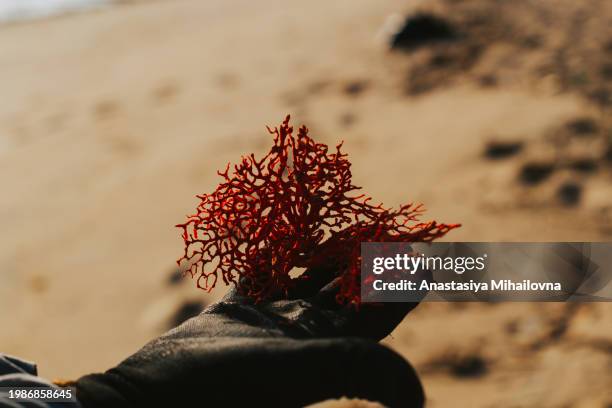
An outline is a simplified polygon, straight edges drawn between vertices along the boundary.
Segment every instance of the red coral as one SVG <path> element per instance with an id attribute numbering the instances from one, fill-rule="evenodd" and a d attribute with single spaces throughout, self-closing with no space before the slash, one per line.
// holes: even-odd
<path id="1" fill-rule="evenodd" d="M 360 243 L 366 241 L 424 242 L 438 238 L 459 225 L 439 224 L 435 222 L 417 223 L 417 217 L 422 211 L 421 206 L 404 205 L 395 211 L 370 204 L 370 198 L 363 195 L 351 196 L 351 192 L 360 189 L 351 182 L 350 163 L 338 144 L 334 153 L 328 152 L 328 145 L 314 142 L 308 135 L 308 129 L 302 125 L 295 137 L 288 115 L 279 128 L 268 129 L 274 136 L 274 144 L 269 152 L 259 161 L 252 155 L 243 157 L 230 176 L 228 165 L 224 172 L 217 172 L 224 180 L 213 193 L 196 196 L 201 200 L 196 214 L 189 216 L 186 222 L 176 226 L 182 229 L 185 248 L 183 256 L 177 261 L 180 267 L 197 279 L 197 287 L 211 291 L 220 276 L 226 284 L 235 283 L 242 292 L 258 301 L 264 300 L 280 290 L 286 293 L 294 282 L 288 273 L 294 268 L 310 268 L 322 265 L 333 266 L 341 278 L 340 302 L 359 302 Z"/>

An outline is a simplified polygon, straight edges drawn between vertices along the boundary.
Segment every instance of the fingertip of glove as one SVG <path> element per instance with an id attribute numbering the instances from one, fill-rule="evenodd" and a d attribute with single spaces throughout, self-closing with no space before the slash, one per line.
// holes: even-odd
<path id="1" fill-rule="evenodd" d="M 359 398 L 379 402 L 390 408 L 401 407 L 423 407 L 425 399 L 424 391 L 416 371 L 400 354 L 372 340 L 349 337 L 342 338 L 307 340 L 302 345 L 302 350 L 310 349 L 306 352 L 310 359 L 321 362 L 321 372 L 317 374 L 317 382 L 326 382 L 336 394 L 325 396 L 332 398 L 344 396 L 351 398 Z"/>

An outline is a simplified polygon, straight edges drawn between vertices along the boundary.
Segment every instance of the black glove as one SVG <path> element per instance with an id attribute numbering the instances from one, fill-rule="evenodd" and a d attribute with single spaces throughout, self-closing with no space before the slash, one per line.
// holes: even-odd
<path id="1" fill-rule="evenodd" d="M 417 303 L 396 303 L 380 305 L 341 306 L 335 300 L 338 286 L 336 280 L 320 289 L 329 274 L 319 273 L 305 274 L 287 299 L 255 304 L 233 290 L 221 301 L 206 308 L 203 312 L 148 344 L 114 368 L 102 374 L 87 375 L 76 381 L 77 397 L 85 408 L 110 407 L 243 407 L 258 406 L 291 408 L 342 396 L 378 401 L 389 407 L 421 407 L 424 402 L 423 390 L 414 369 L 397 353 L 377 343 L 391 332 Z"/>

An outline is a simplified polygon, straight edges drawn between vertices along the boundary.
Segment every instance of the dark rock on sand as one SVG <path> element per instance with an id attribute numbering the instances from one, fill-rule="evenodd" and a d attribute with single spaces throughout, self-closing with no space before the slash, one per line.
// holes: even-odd
<path id="1" fill-rule="evenodd" d="M 486 147 L 484 153 L 486 158 L 494 160 L 507 158 L 513 156 L 517 154 L 521 151 L 523 147 L 523 143 L 519 141 L 498 141 L 496 142 L 489 142 Z"/>
<path id="2" fill-rule="evenodd" d="M 202 302 L 193 300 L 184 302 L 176 311 L 170 320 L 169 327 L 175 327 L 179 325 L 186 320 L 199 314 L 203 310 L 206 305 Z"/>
<path id="3" fill-rule="evenodd" d="M 432 14 L 422 13 L 413 16 L 409 16 L 402 27 L 391 39 L 391 48 L 396 50 L 411 51 L 420 47 L 439 42 L 446 42 L 458 39 L 458 33 L 451 23 L 444 19 Z"/>
<path id="4" fill-rule="evenodd" d="M 566 182 L 560 186 L 557 192 L 558 199 L 563 205 L 568 206 L 574 206 L 578 204 L 580 200 L 582 192 L 582 188 L 579 184 L 572 182 Z"/>
<path id="5" fill-rule="evenodd" d="M 543 181 L 547 179 L 552 173 L 554 169 L 554 165 L 550 163 L 544 163 L 532 162 L 524 165 L 521 170 L 519 176 L 520 181 L 527 185 L 533 185 L 538 184 Z"/>

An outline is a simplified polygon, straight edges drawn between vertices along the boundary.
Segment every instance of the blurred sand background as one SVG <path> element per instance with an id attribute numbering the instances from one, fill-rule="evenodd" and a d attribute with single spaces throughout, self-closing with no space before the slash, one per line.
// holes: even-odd
<path id="1" fill-rule="evenodd" d="M 216 170 L 250 152 L 263 154 L 271 141 L 263 125 L 276 125 L 290 112 L 294 125 L 308 124 L 315 139 L 331 144 L 343 139 L 353 165 L 354 181 L 372 196 L 390 206 L 409 201 L 423 202 L 429 210 L 425 217 L 464 224 L 446 239 L 472 241 L 607 241 L 612 235 L 612 127 L 610 111 L 612 84 L 612 3 L 606 0 L 496 1 L 334 1 L 285 2 L 277 1 L 131 1 L 91 11 L 0 25 L 0 187 L 0 351 L 37 361 L 43 377 L 70 378 L 108 368 L 178 321 L 221 295 L 200 293 L 189 279 L 179 279 L 174 263 L 183 246 L 175 225 L 196 207 L 195 194 L 212 190 L 218 181 Z M 421 374 L 431 407 L 609 407 L 612 403 L 612 304 L 509 304 L 424 304 L 411 313 L 386 343 L 406 356 Z M 390 35 L 405 18 L 423 10 L 444 19 L 458 33 L 453 40 L 406 50 L 389 50 Z"/>

